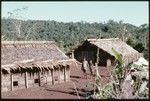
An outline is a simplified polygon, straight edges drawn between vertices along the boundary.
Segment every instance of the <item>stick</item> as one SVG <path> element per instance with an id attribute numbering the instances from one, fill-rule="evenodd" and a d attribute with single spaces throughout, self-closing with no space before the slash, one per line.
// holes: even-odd
<path id="1" fill-rule="evenodd" d="M 80 99 L 80 97 L 76 87 L 74 83 L 75 82 L 72 82 L 74 86 L 75 90 L 77 94 L 78 99 Z"/>

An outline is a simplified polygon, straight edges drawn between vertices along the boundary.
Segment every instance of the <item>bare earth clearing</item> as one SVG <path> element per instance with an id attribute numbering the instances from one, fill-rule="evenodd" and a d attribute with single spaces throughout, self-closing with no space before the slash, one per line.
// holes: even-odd
<path id="1" fill-rule="evenodd" d="M 83 76 L 82 72 L 80 68 L 80 66 L 77 68 L 71 68 L 71 80 L 69 82 L 63 83 L 52 85 L 47 85 L 43 87 L 30 88 L 26 89 L 22 89 L 14 91 L 6 92 L 2 93 L 2 99 L 78 99 L 77 94 L 74 88 L 75 88 L 73 83 L 71 82 L 74 82 L 78 91 L 78 93 L 81 99 L 84 99 L 86 95 L 92 88 L 90 87 L 86 87 L 86 85 L 90 83 L 91 81 L 92 83 L 92 76 L 91 79 L 89 74 L 88 76 L 89 78 L 87 80 L 83 78 Z M 104 81 L 106 82 L 105 79 Z"/>

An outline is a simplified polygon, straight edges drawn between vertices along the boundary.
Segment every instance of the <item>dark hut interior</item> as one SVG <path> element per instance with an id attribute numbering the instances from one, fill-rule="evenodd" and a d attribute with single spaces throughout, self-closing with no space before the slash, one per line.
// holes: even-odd
<path id="1" fill-rule="evenodd" d="M 74 51 L 74 58 L 75 58 L 80 62 L 82 62 L 84 58 L 89 62 L 91 59 L 94 66 L 95 65 L 97 56 L 97 49 L 98 47 L 89 43 L 88 41 L 85 41 L 83 44 L 76 49 Z M 106 67 L 107 65 L 107 60 L 110 59 L 111 60 L 111 64 L 113 64 L 115 60 L 114 56 L 112 56 L 108 53 L 105 51 L 101 49 L 99 49 L 99 62 L 98 66 L 102 66 Z"/>

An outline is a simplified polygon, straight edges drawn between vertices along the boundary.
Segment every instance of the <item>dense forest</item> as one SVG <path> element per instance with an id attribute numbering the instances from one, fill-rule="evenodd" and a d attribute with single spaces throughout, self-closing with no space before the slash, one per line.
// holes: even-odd
<path id="1" fill-rule="evenodd" d="M 117 37 L 121 39 L 138 51 L 144 54 L 144 56 L 148 61 L 149 59 L 149 26 L 148 24 L 144 24 L 140 26 L 135 26 L 131 24 L 127 23 L 123 23 L 123 21 L 115 22 L 117 21 L 112 20 L 102 23 L 89 23 L 84 21 L 78 22 L 69 22 L 67 23 L 54 21 L 46 20 L 48 21 L 42 20 L 27 20 L 25 21 L 21 20 L 1 18 L 1 26 L 2 40 L 32 40 L 51 41 L 49 40 L 55 41 L 58 45 L 64 52 L 68 52 L 69 51 L 73 48 L 80 44 L 85 40 L 88 38 L 115 38 Z"/>

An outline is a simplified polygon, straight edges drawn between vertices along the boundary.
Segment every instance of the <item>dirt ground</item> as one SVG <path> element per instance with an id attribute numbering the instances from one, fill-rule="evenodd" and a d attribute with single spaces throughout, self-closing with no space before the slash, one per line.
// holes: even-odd
<path id="1" fill-rule="evenodd" d="M 2 99 L 85 99 L 86 94 L 92 90 L 92 87 L 88 85 L 90 85 L 91 84 L 93 80 L 91 76 L 89 75 L 88 74 L 88 79 L 84 79 L 83 76 L 82 72 L 79 65 L 79 67 L 77 68 L 71 68 L 71 72 L 70 74 L 71 80 L 67 82 L 53 85 L 49 85 L 42 87 L 30 88 L 26 89 L 22 89 L 14 91 L 5 92 L 1 93 L 2 95 Z M 78 98 L 75 88 L 76 87 L 79 96 Z M 104 80 L 104 82 L 107 82 L 107 80 Z M 101 72 L 103 72 L 105 74 L 102 70 Z M 86 86 L 87 84 L 88 86 L 88 87 Z"/>

